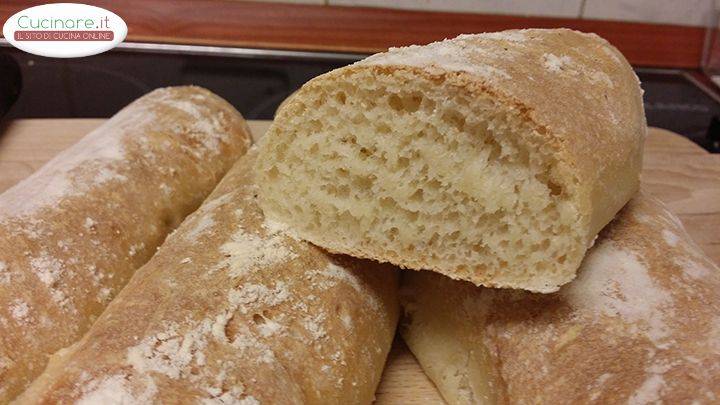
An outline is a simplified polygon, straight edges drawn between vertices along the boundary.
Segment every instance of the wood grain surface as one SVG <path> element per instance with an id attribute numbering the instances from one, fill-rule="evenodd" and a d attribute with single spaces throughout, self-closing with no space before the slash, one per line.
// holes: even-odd
<path id="1" fill-rule="evenodd" d="M 707 254 L 720 264 L 720 155 L 712 155 L 685 138 L 665 130 L 652 128 L 648 135 L 642 179 L 643 187 L 667 203 L 672 211 L 679 215 L 691 235 Z M 66 148 L 104 121 L 103 119 L 33 119 L 11 121 L 0 128 L 0 192 L 31 174 L 60 151 Z M 443 404 L 442 400 L 432 384 L 422 372 L 419 366 L 402 341 L 396 340 L 376 396 L 378 404 L 402 404 L 406 403 Z M 263 135 L 269 125 L 269 121 L 250 121 L 256 139 Z"/>
<path id="2" fill-rule="evenodd" d="M 549 28 L 566 27 L 588 32 L 595 32 L 617 46 L 633 65 L 659 67 L 696 68 L 700 66 L 705 34 L 705 28 L 673 25 L 597 20 L 441 12 L 354 7 L 267 3 L 230 0 L 87 0 L 82 3 L 95 5 L 109 9 L 122 17 L 129 27 L 128 40 L 137 41 L 238 46 L 281 49 L 316 50 L 373 53 L 386 50 L 390 46 L 424 44 L 465 33 L 475 33 L 518 28 Z M 51 2 L 64 2 L 68 0 L 1 0 L 0 5 L 0 21 L 29 6 Z"/>

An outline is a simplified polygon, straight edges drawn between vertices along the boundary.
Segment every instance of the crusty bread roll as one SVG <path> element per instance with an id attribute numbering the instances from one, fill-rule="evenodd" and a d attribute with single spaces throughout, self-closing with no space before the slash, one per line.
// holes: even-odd
<path id="1" fill-rule="evenodd" d="M 720 270 L 691 240 L 676 217 L 654 198 L 642 194 L 632 200 L 603 232 L 583 263 L 578 278 L 554 294 L 542 295 L 521 291 L 485 289 L 427 272 L 404 273 L 401 298 L 406 314 L 402 335 L 410 348 L 449 404 L 585 404 L 589 403 L 608 404 L 707 404 L 720 402 Z"/>
<path id="2" fill-rule="evenodd" d="M 131 104 L 73 146 L 60 154 L 37 172 L 0 196 L 0 362 L 0 403 L 4 403 L 17 395 L 46 365 L 48 355 L 78 340 L 137 268 L 148 260 L 169 232 L 200 204 L 251 142 L 249 130 L 241 115 L 229 104 L 207 90 L 195 87 L 176 87 L 156 90 Z"/>
<path id="3" fill-rule="evenodd" d="M 313 79 L 287 101 L 263 141 L 257 165 L 261 204 L 269 218 L 291 224 L 300 237 L 335 252 L 390 262 L 412 269 L 429 269 L 480 285 L 550 292 L 572 279 L 591 240 L 637 190 L 646 124 L 638 78 L 620 53 L 600 37 L 564 29 L 510 31 L 457 37 L 428 45 L 394 49 Z"/>
<path id="4" fill-rule="evenodd" d="M 198 211 L 190 216 L 168 239 L 156 254 L 129 282 L 80 342 L 56 354 L 45 371 L 17 401 L 23 403 L 115 403 L 362 404 L 372 402 L 393 337 L 399 311 L 396 269 L 385 265 L 328 254 L 311 245 L 286 236 L 281 224 L 265 220 L 256 203 L 251 171 L 254 151 L 242 158 Z"/>

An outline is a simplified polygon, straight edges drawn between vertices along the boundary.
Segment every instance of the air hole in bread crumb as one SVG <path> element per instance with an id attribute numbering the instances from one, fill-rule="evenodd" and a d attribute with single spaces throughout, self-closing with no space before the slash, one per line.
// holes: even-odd
<path id="1" fill-rule="evenodd" d="M 336 92 L 335 98 L 337 102 L 343 105 L 346 103 L 346 94 L 343 92 L 338 92 L 337 94 Z"/>
<path id="2" fill-rule="evenodd" d="M 387 134 L 391 132 L 391 128 L 386 124 L 385 123 L 381 123 L 376 126 L 376 130 L 378 133 Z"/>
<path id="3" fill-rule="evenodd" d="M 442 118 L 458 131 L 463 131 L 465 126 L 465 117 L 461 115 L 458 111 L 454 110 L 446 111 Z"/>
<path id="4" fill-rule="evenodd" d="M 489 149 L 490 147 L 490 152 L 489 156 L 487 160 L 490 161 L 497 161 L 500 156 L 502 151 L 500 145 L 494 139 L 490 137 L 486 137 L 484 141 L 484 143 Z"/>
<path id="5" fill-rule="evenodd" d="M 438 180 L 433 178 L 434 179 L 430 179 L 427 183 L 428 188 L 434 191 L 435 192 L 439 191 L 442 187 L 442 183 Z"/>
<path id="6" fill-rule="evenodd" d="M 414 94 L 403 97 L 403 105 L 406 112 L 412 113 L 418 111 L 419 108 L 422 102 L 423 98 L 420 94 Z"/>
<path id="7" fill-rule="evenodd" d="M 423 194 L 424 194 L 422 189 L 417 189 L 409 198 L 409 200 L 415 202 L 419 202 L 423 201 Z"/>
<path id="8" fill-rule="evenodd" d="M 398 95 L 394 94 L 392 94 L 388 99 L 388 103 L 391 108 L 397 111 L 401 111 L 403 109 L 403 105 L 402 101 Z"/>
<path id="9" fill-rule="evenodd" d="M 224 334 L 228 341 L 233 341 L 238 333 L 239 329 L 238 325 L 238 321 L 236 320 L 235 313 L 233 313 L 225 325 L 224 330 Z"/>
<path id="10" fill-rule="evenodd" d="M 552 181 L 548 181 L 547 184 L 548 187 L 552 196 L 557 196 L 562 194 L 562 187 L 556 183 Z"/>
<path id="11" fill-rule="evenodd" d="M 395 205 L 395 201 L 388 197 L 382 197 L 379 202 L 381 207 L 387 209 L 392 209 Z"/>
<path id="12" fill-rule="evenodd" d="M 266 321 L 266 319 L 261 314 L 257 313 L 255 314 L 253 314 L 252 321 L 257 325 L 261 325 L 265 323 Z"/>
<path id="13" fill-rule="evenodd" d="M 371 177 L 362 177 L 357 176 L 353 177 L 353 184 L 354 186 L 363 190 L 369 190 L 372 188 L 373 180 Z"/>
<path id="14" fill-rule="evenodd" d="M 345 136 L 339 139 L 339 142 L 343 144 L 349 144 L 347 143 L 355 144 L 355 141 L 351 135 L 347 135 L 349 136 Z"/>
<path id="15" fill-rule="evenodd" d="M 432 113 L 435 109 L 436 105 L 435 101 L 432 100 L 428 98 L 424 98 L 422 104 L 423 109 L 428 113 Z"/>
<path id="16" fill-rule="evenodd" d="M 391 241 L 394 241 L 397 237 L 399 232 L 398 228 L 394 227 L 391 227 L 387 233 L 388 237 Z"/>

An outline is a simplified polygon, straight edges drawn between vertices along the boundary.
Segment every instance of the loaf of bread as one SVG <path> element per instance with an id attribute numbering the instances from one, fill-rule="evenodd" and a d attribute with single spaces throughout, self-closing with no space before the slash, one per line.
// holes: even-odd
<path id="1" fill-rule="evenodd" d="M 134 102 L 48 163 L 37 172 L 0 196 L 0 362 L 0 403 L 5 403 L 20 393 L 45 367 L 48 355 L 78 340 L 135 271 L 151 257 L 170 231 L 199 206 L 237 159 L 245 153 L 251 141 L 249 130 L 241 115 L 228 103 L 206 90 L 195 87 L 177 87 L 156 90 Z"/>
<path id="2" fill-rule="evenodd" d="M 286 102 L 262 143 L 258 165 L 261 205 L 269 218 L 291 224 L 297 235 L 329 250 L 392 263 L 411 269 L 428 269 L 486 286 L 519 288 L 550 293 L 574 277 L 589 243 L 637 190 L 646 124 L 638 79 L 622 55 L 606 41 L 594 35 L 567 30 L 541 30 L 537 29 L 463 36 L 429 45 L 394 49 L 321 76 L 309 82 Z"/>
<path id="3" fill-rule="evenodd" d="M 677 218 L 658 201 L 645 194 L 632 199 L 604 231 L 583 262 L 578 278 L 554 294 L 542 295 L 521 291 L 486 289 L 427 272 L 404 273 L 401 297 L 406 315 L 401 334 L 427 374 L 449 404 L 620 404 L 707 404 L 720 402 L 720 270 L 691 240 Z"/>
<path id="4" fill-rule="evenodd" d="M 394 334 L 399 311 L 396 269 L 391 266 L 329 254 L 309 244 L 287 236 L 282 224 L 265 220 L 256 203 L 256 187 L 252 185 L 252 161 L 256 154 L 252 151 L 242 158 L 198 211 L 190 216 L 166 241 L 155 256 L 138 271 L 80 342 L 56 354 L 45 371 L 18 400 L 22 403 L 94 403 L 331 404 L 371 404 Z"/>

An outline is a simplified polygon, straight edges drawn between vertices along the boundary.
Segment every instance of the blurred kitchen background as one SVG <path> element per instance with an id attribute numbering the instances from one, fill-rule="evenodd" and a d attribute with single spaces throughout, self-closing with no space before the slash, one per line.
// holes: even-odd
<path id="1" fill-rule="evenodd" d="M 403 0 L 318 0 L 251 2 L 232 0 L 153 0 L 87 1 L 82 2 L 104 7 L 121 16 L 129 26 L 129 36 L 122 46 L 102 55 L 73 59 L 54 59 L 25 54 L 0 40 L 0 114 L 5 118 L 71 118 L 108 117 L 129 102 L 156 87 L 180 84 L 196 84 L 210 89 L 232 102 L 247 119 L 271 119 L 278 105 L 305 82 L 318 75 L 392 46 L 427 43 L 460 34 L 534 27 L 567 27 L 600 34 L 620 49 L 636 69 L 644 87 L 648 124 L 679 132 L 711 152 L 720 152 L 720 89 L 713 78 L 720 73 L 720 45 L 718 41 L 718 4 L 711 0 Z M 20 0 L 0 0 L 0 21 L 20 10 L 43 2 Z"/>

